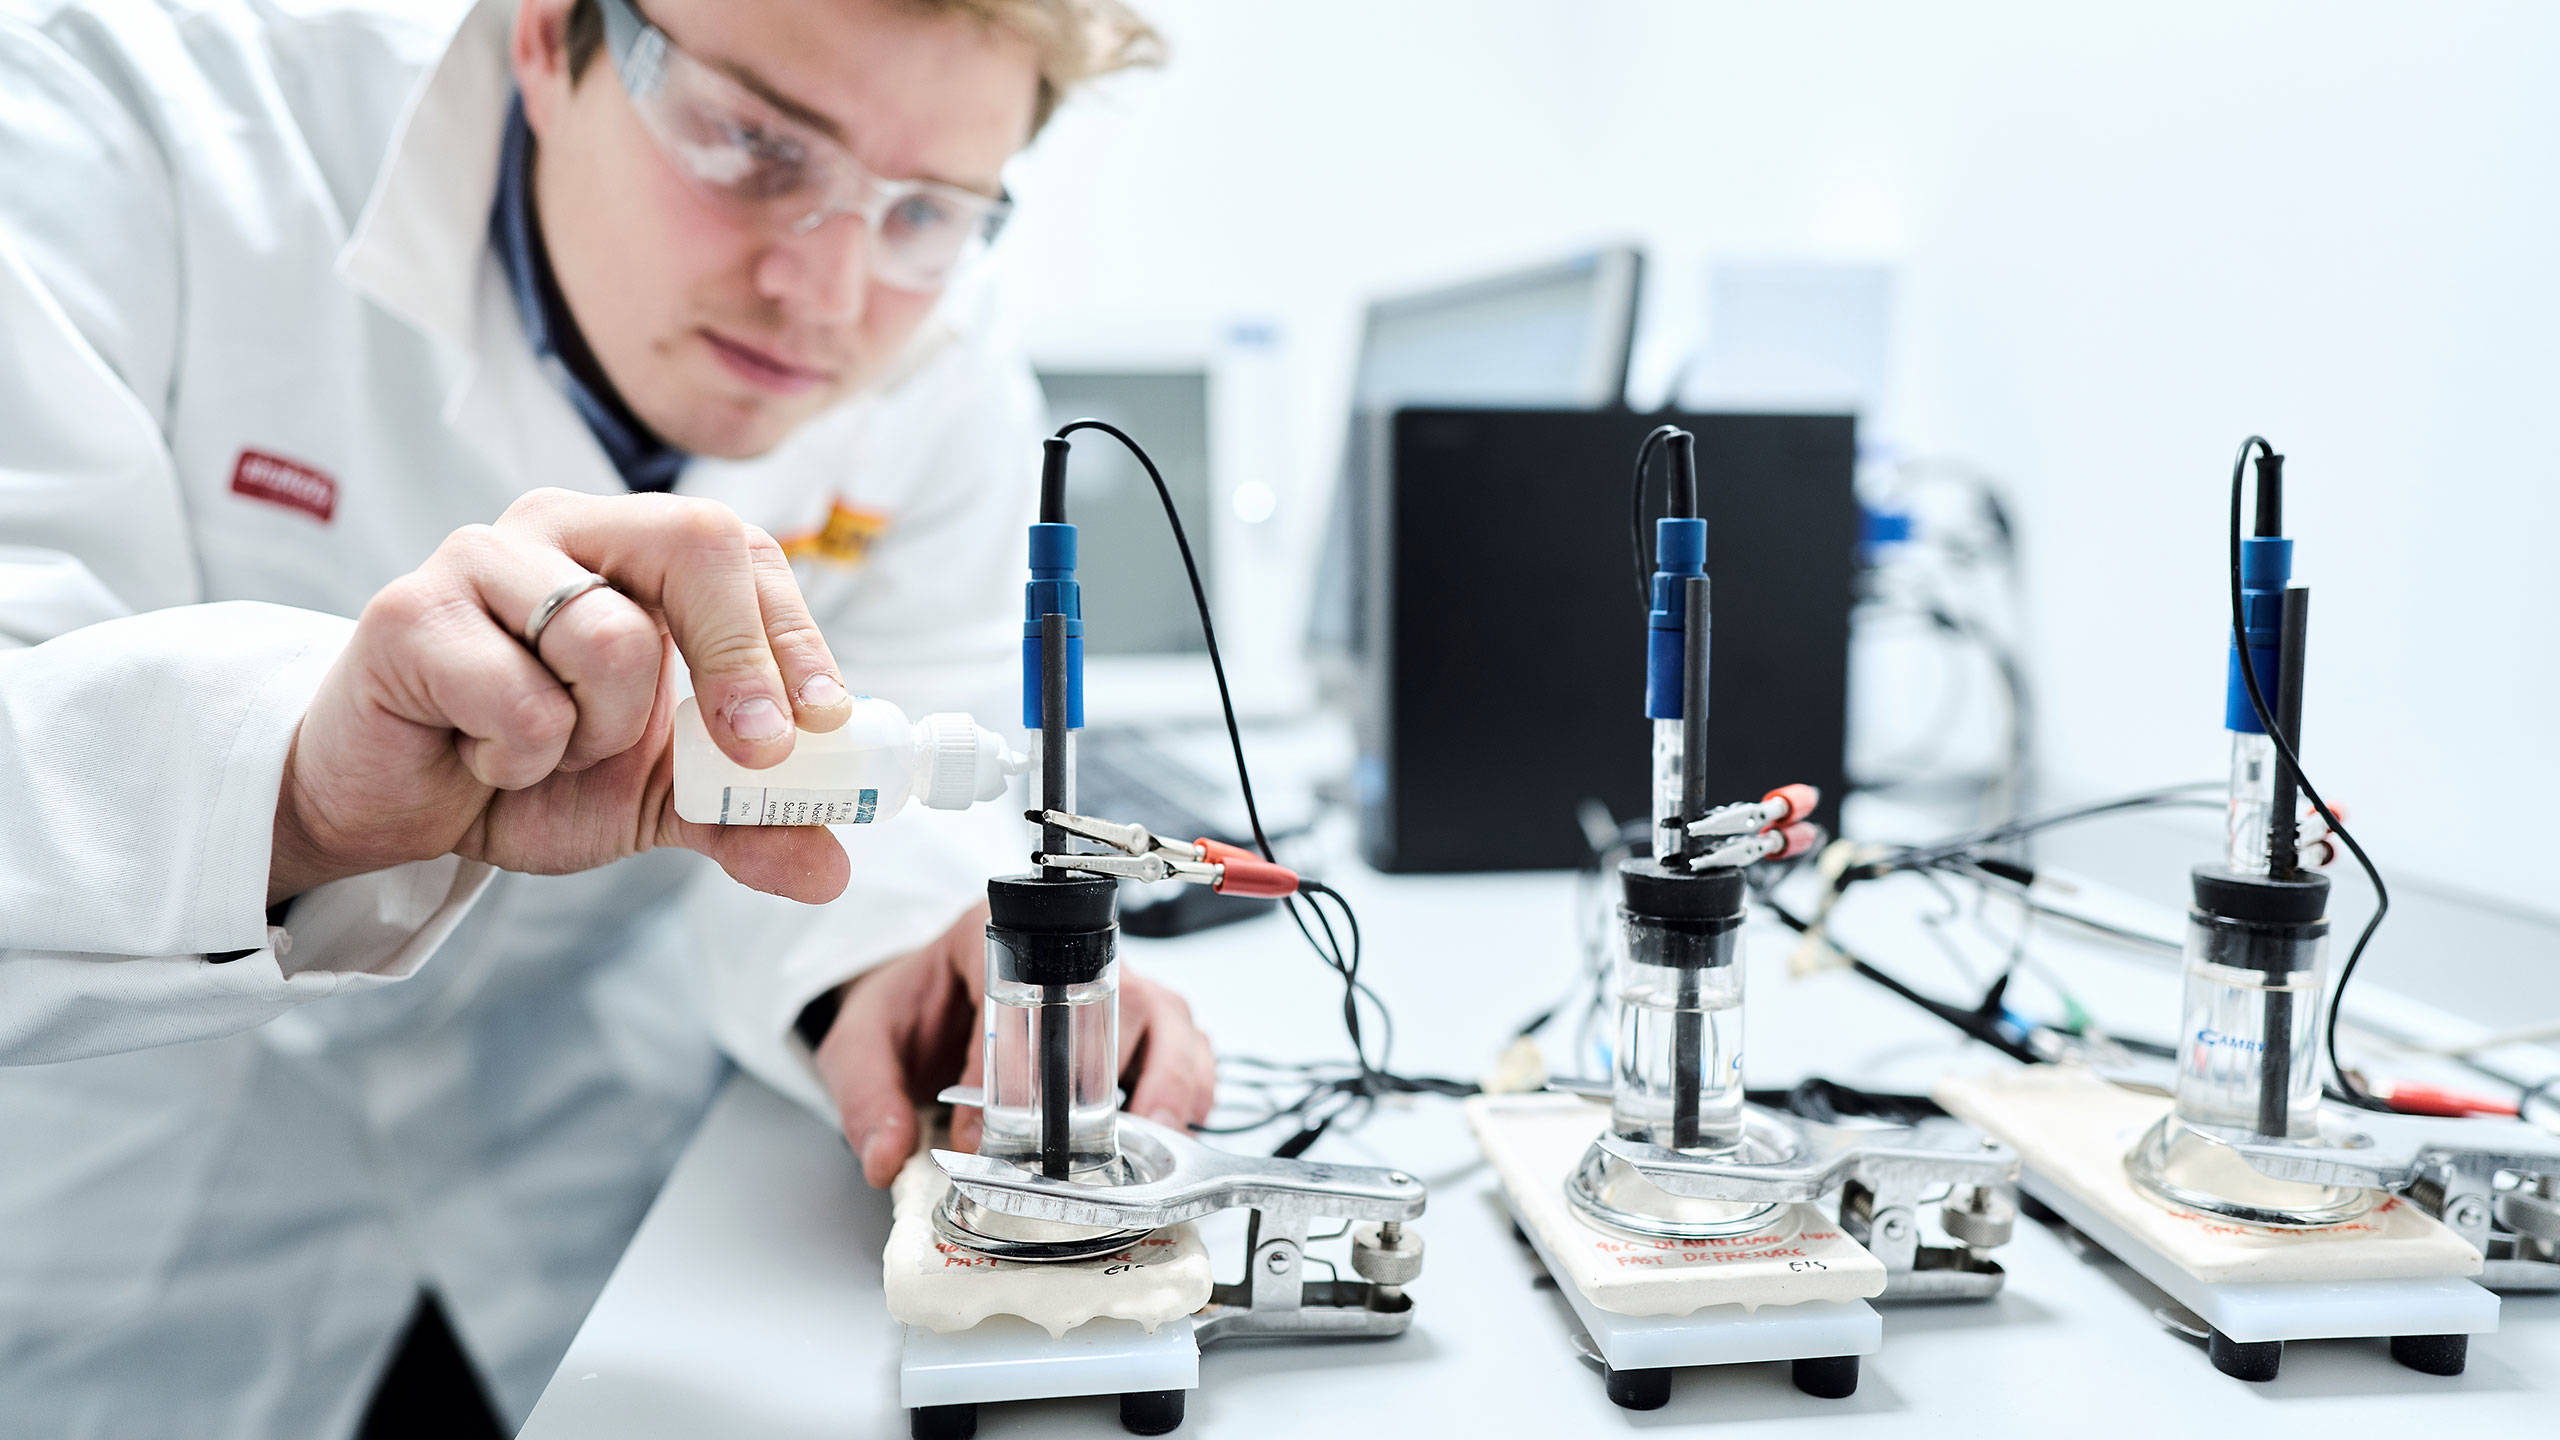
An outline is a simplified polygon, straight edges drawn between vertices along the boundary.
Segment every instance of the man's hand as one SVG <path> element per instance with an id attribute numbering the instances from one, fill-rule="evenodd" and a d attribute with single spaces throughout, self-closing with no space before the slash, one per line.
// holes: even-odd
<path id="1" fill-rule="evenodd" d="M 980 1009 L 984 986 L 986 908 L 981 904 L 930 945 L 872 969 L 848 984 L 837 1016 L 815 1054 L 816 1066 L 838 1108 L 846 1135 L 871 1185 L 886 1186 L 917 1146 L 917 1110 L 948 1084 L 979 1078 L 982 1053 Z M 1124 969 L 1120 981 L 1120 1070 L 1131 1113 L 1183 1130 L 1206 1120 L 1214 1096 L 1216 1060 L 1180 995 Z M 983 1121 L 975 1108 L 954 1113 L 951 1144 L 962 1151 L 976 1149 Z"/>
<path id="2" fill-rule="evenodd" d="M 676 654 L 688 665 L 710 734 L 723 752 L 747 766 L 770 766 L 789 754 L 795 729 L 834 730 L 850 713 L 850 699 L 777 543 L 717 503 L 666 495 L 594 496 L 547 489 L 524 495 L 494 524 L 455 531 L 424 565 L 376 594 L 295 732 L 277 805 L 268 904 L 330 880 L 451 853 L 534 874 L 579 871 L 658 846 L 679 845 L 707 853 L 744 884 L 809 902 L 833 899 L 849 878 L 842 847 L 821 827 L 713 827 L 682 821 L 673 811 L 670 743 Z M 592 573 L 613 583 L 568 602 L 529 648 L 523 630 L 535 606 L 558 587 Z"/>

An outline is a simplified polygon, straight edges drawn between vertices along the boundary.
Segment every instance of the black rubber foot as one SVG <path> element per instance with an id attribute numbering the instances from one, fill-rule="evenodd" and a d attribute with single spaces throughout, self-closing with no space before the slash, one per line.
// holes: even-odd
<path id="1" fill-rule="evenodd" d="M 1527 1248 L 1532 1243 L 1524 1228 L 1515 1220 L 1511 1226 L 1511 1232 L 1517 1242 Z"/>
<path id="2" fill-rule="evenodd" d="M 2020 1214 L 2038 1224 L 2050 1226 L 2066 1223 L 2058 1212 L 2021 1189 L 2015 1199 Z"/>
<path id="3" fill-rule="evenodd" d="M 2239 1342 L 2231 1339 L 2217 1329 L 2209 1332 L 2206 1351 L 2215 1368 L 2225 1374 L 2245 1381 L 2258 1382 L 2271 1381 L 2277 1377 L 2282 1357 L 2283 1341 Z"/>
<path id="4" fill-rule="evenodd" d="M 2463 1334 L 2394 1336 L 2389 1340 L 2392 1358 L 2407 1368 L 2431 1375 L 2452 1376 L 2461 1374 L 2466 1366 L 2468 1336 Z"/>
<path id="5" fill-rule="evenodd" d="M 1186 1390 L 1173 1390 L 1123 1393 L 1120 1397 L 1120 1418 L 1123 1428 L 1132 1434 L 1150 1436 L 1168 1434 L 1180 1427 L 1185 1416 Z"/>
<path id="6" fill-rule="evenodd" d="M 977 1432 L 978 1413 L 976 1404 L 917 1407 L 911 1411 L 911 1440 L 970 1440 Z"/>
<path id="7" fill-rule="evenodd" d="M 1792 1379 L 1796 1388 L 1810 1396 L 1827 1399 L 1843 1399 L 1855 1394 L 1859 1381 L 1860 1358 L 1852 1356 L 1798 1358 L 1792 1362 Z"/>
<path id="8" fill-rule="evenodd" d="M 1673 1371 L 1668 1368 L 1656 1368 L 1623 1370 L 1609 1368 L 1605 1377 L 1607 1396 L 1615 1405 L 1632 1410 L 1650 1410 L 1662 1408 L 1670 1399 Z"/>

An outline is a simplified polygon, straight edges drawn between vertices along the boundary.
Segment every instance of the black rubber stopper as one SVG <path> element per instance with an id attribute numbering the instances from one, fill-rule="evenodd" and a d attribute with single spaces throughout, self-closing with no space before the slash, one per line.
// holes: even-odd
<path id="1" fill-rule="evenodd" d="M 1791 1379 L 1798 1390 L 1815 1398 L 1844 1399 L 1854 1394 L 1859 1383 L 1860 1357 L 1853 1355 L 1845 1356 L 1800 1358 L 1793 1361 Z"/>
<path id="2" fill-rule="evenodd" d="M 2323 920 L 2331 882 L 2326 875 L 2312 872 L 2285 879 L 2237 873 L 2221 867 L 2199 866 L 2190 872 L 2194 905 L 2210 915 L 2255 925 L 2297 926 Z"/>
<path id="3" fill-rule="evenodd" d="M 1747 890 L 1740 867 L 1727 866 L 1701 873 L 1668 870 L 1655 861 L 1630 859 L 1620 865 L 1623 901 L 1628 912 L 1651 919 L 1700 922 L 1720 928 L 1741 923 Z"/>
<path id="4" fill-rule="evenodd" d="M 991 924 L 1002 929 L 1045 934 L 1078 933 L 1105 929 L 1116 923 L 1117 881 L 1105 877 L 1079 875 L 1050 879 L 1030 874 L 991 878 L 987 886 Z"/>
<path id="5" fill-rule="evenodd" d="M 2278 1377 L 2283 1341 L 2237 1342 L 2215 1328 L 2208 1333 L 2207 1353 L 2215 1368 L 2236 1379 L 2253 1382 L 2271 1381 Z"/>
<path id="6" fill-rule="evenodd" d="M 2389 1347 L 2392 1358 L 2407 1368 L 2427 1374 L 2441 1376 L 2455 1376 L 2463 1373 L 2466 1365 L 2468 1336 L 2464 1334 L 2408 1335 L 2391 1337 Z"/>
<path id="7" fill-rule="evenodd" d="M 1185 1414 L 1186 1390 L 1167 1390 L 1123 1393 L 1120 1397 L 1120 1421 L 1125 1430 L 1135 1435 L 1152 1436 L 1168 1434 L 1181 1426 Z"/>
<path id="8" fill-rule="evenodd" d="M 1664 1407 L 1670 1399 L 1673 1372 L 1670 1368 L 1624 1369 L 1608 1368 L 1605 1374 L 1605 1390 L 1610 1401 L 1622 1408 L 1633 1410 L 1653 1410 Z"/>
<path id="9" fill-rule="evenodd" d="M 977 1431 L 978 1413 L 976 1404 L 949 1405 L 917 1407 L 911 1411 L 911 1440 L 972 1440 Z"/>
<path id="10" fill-rule="evenodd" d="M 992 878 L 988 883 L 990 914 L 988 933 L 1012 953 L 1015 976 L 1027 983 L 1049 986 L 1081 985 L 1094 981 L 1115 955 L 1117 882 L 1100 876 L 1076 876 L 1048 879 L 1026 875 Z"/>

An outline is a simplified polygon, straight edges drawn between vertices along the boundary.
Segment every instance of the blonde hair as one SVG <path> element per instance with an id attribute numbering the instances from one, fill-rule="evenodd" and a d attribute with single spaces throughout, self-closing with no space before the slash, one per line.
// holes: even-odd
<path id="1" fill-rule="evenodd" d="M 1031 132 L 1036 136 L 1071 91 L 1089 80 L 1121 70 L 1163 64 L 1167 51 L 1161 34 L 1122 0 L 905 0 L 914 8 L 927 13 L 961 15 L 1025 41 L 1034 49 L 1039 74 Z M 602 46 L 604 34 L 601 12 L 593 0 L 578 0 L 571 10 L 566 31 L 572 80 L 578 79 Z"/>
<path id="2" fill-rule="evenodd" d="M 926 12 L 965 14 L 987 26 L 1021 38 L 1033 47 L 1040 75 L 1031 131 L 1036 135 L 1068 95 L 1084 82 L 1118 71 L 1163 64 L 1167 51 L 1161 34 L 1123 0 L 907 0 Z"/>

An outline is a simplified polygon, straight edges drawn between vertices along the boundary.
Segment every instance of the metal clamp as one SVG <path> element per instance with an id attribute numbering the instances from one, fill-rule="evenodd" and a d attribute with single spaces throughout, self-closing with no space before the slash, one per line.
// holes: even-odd
<path id="1" fill-rule="evenodd" d="M 2376 1188 L 2404 1196 L 2447 1226 L 2483 1256 L 2482 1285 L 2501 1293 L 2560 1292 L 2560 1137 L 2530 1122 L 2486 1116 L 2439 1117 L 2323 1107 L 2320 1141 L 2310 1143 L 2262 1139 L 2199 1131 L 2231 1147 L 2251 1168 L 2274 1179 L 2319 1185 Z M 2095 1072 L 2118 1087 L 2166 1097 L 2175 1093 L 2166 1065 L 2118 1064 Z M 2501 1172 L 2519 1177 L 2516 1186 L 2500 1192 L 2494 1182 Z"/>
<path id="2" fill-rule="evenodd" d="M 1997 1292 L 2006 1277 L 2000 1266 L 1983 1252 L 2007 1240 L 2015 1212 L 2008 1195 L 2020 1171 L 2016 1152 L 1953 1119 L 1932 1118 L 1909 1126 L 1851 1126 L 1809 1121 L 1754 1105 L 1746 1108 L 1747 1128 L 1762 1135 L 1783 1127 L 1794 1140 L 1773 1158 L 1713 1160 L 1604 1133 L 1594 1144 L 1667 1193 L 1687 1198 L 1811 1204 L 1839 1190 L 1841 1227 L 1882 1262 L 1888 1274 L 1884 1299 L 1984 1298 Z M 1922 1196 L 1939 1187 L 1951 1187 L 1941 1204 L 1943 1224 L 1958 1245 L 1924 1247 L 1918 1238 Z"/>
<path id="3" fill-rule="evenodd" d="M 1123 1114 L 1118 1119 L 1121 1148 L 1138 1180 L 1127 1185 L 1093 1186 L 1049 1179 L 999 1160 L 947 1150 L 931 1152 L 957 1191 L 991 1211 L 1063 1225 L 1153 1229 L 1236 1208 L 1249 1209 L 1243 1281 L 1217 1284 L 1194 1321 L 1199 1345 L 1248 1336 L 1383 1337 L 1401 1333 L 1410 1326 L 1412 1302 L 1402 1288 L 1419 1271 L 1420 1244 L 1400 1227 L 1423 1214 L 1427 1197 L 1422 1183 L 1404 1172 L 1376 1167 L 1232 1155 L 1141 1117 Z M 1371 1248 L 1399 1258 L 1368 1267 L 1402 1278 L 1396 1282 L 1306 1279 L 1305 1252 L 1316 1219 L 1380 1222 L 1380 1233 L 1365 1236 Z M 976 1087 L 953 1087 L 938 1097 L 947 1103 L 977 1107 L 983 1099 Z"/>
<path id="4" fill-rule="evenodd" d="M 2219 1136 L 2254 1170 L 2278 1180 L 2380 1189 L 2407 1197 L 2447 1226 L 2484 1257 L 2483 1284 L 2496 1291 L 2560 1291 L 2560 1193 L 2560 1137 L 2525 1121 L 2476 1116 L 2455 1118 L 2361 1111 L 2330 1117 L 2317 1144 Z M 2517 1176 L 2515 1187 L 2501 1192 L 2495 1183 L 2500 1173 Z"/>
<path id="5" fill-rule="evenodd" d="M 1115 822 L 1053 809 L 1026 812 L 1026 817 L 1052 833 L 1047 843 L 1055 844 L 1066 834 L 1108 845 L 1117 854 L 1095 854 L 1045 849 L 1033 856 L 1033 864 L 1043 869 L 1068 869 L 1118 878 L 1145 881 L 1181 880 L 1211 886 L 1217 893 L 1246 898 L 1286 898 L 1299 892 L 1300 881 L 1295 872 L 1240 847 L 1202 837 L 1189 842 L 1167 842 L 1141 825 Z"/>

